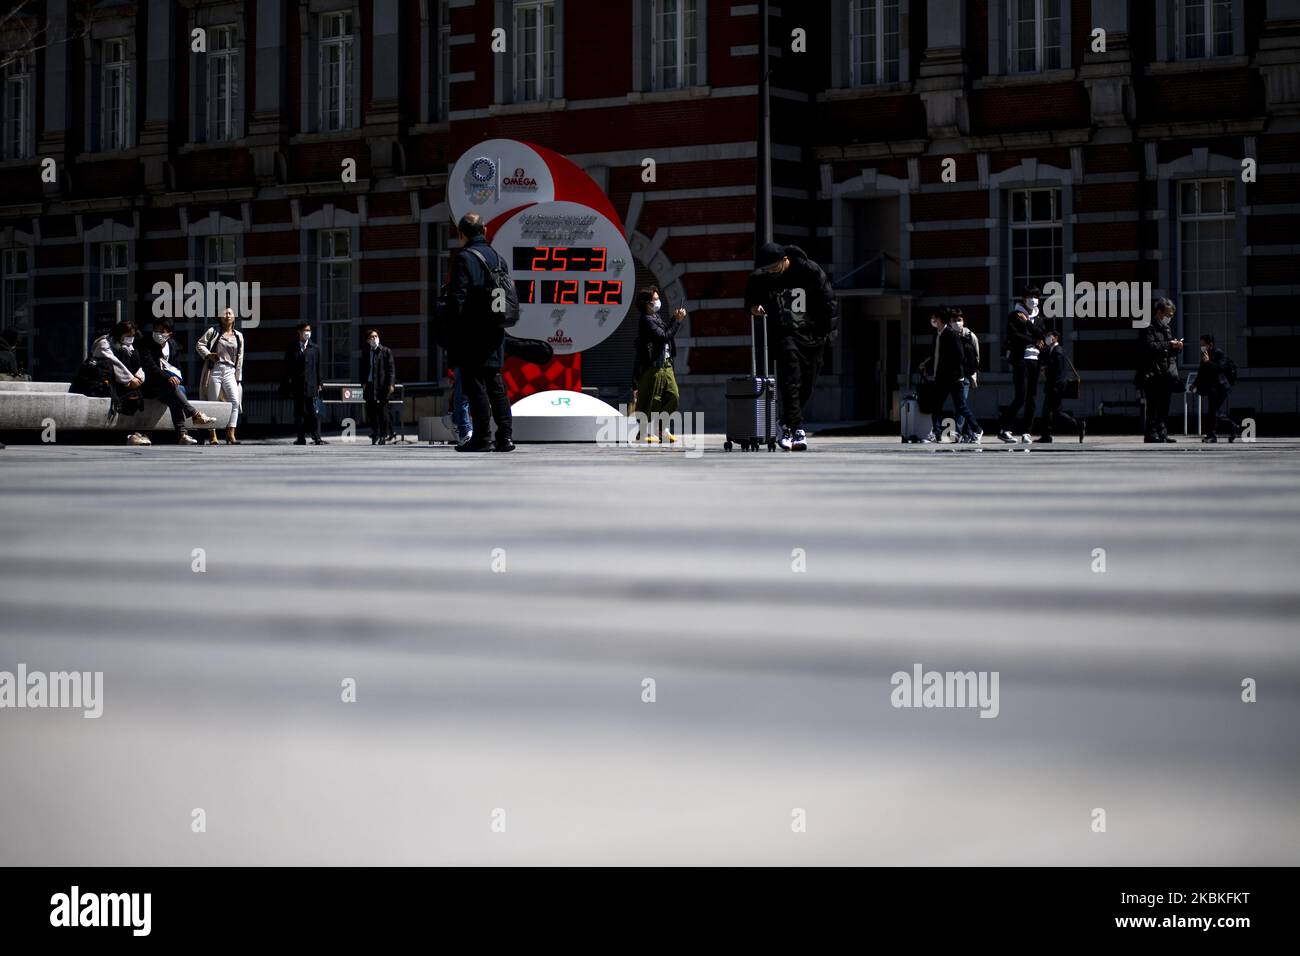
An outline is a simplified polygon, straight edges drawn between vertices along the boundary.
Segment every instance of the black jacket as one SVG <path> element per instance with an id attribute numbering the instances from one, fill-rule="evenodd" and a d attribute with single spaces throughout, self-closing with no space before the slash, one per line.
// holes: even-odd
<path id="1" fill-rule="evenodd" d="M 670 361 L 676 354 L 675 336 L 681 325 L 672 313 L 665 318 L 662 313 L 652 313 L 647 311 L 640 314 L 637 336 L 635 342 L 633 376 L 634 383 L 638 382 L 643 374 L 652 367 L 659 367 L 666 347 Z"/>
<path id="2" fill-rule="evenodd" d="M 1049 392 L 1063 392 L 1067 384 L 1072 378 L 1071 368 L 1063 347 L 1058 343 L 1040 351 L 1040 365 L 1045 388 Z"/>
<path id="3" fill-rule="evenodd" d="M 1008 316 L 1005 339 L 1009 363 L 1019 364 L 1025 361 L 1024 352 L 1027 347 L 1036 347 L 1038 342 L 1046 334 L 1043 326 L 1034 318 L 1028 318 L 1026 314 L 1014 308 Z M 1027 317 L 1022 320 L 1022 315 Z"/>
<path id="4" fill-rule="evenodd" d="M 395 362 L 390 348 L 381 344 L 377 350 L 366 348 L 365 359 L 366 366 L 365 370 L 366 378 L 370 379 L 371 363 L 375 364 L 373 382 L 367 380 L 366 385 L 373 385 L 374 394 L 382 399 L 396 383 Z"/>
<path id="5" fill-rule="evenodd" d="M 322 384 L 321 363 L 321 353 L 315 344 L 308 342 L 304 349 L 296 341 L 285 353 L 282 377 L 282 392 L 288 396 L 313 398 Z"/>
<path id="6" fill-rule="evenodd" d="M 1208 359 L 1203 358 L 1198 369 L 1195 385 L 1196 392 L 1205 396 L 1227 395 L 1232 387 L 1227 375 L 1227 357 L 1224 351 L 1216 347 L 1210 350 Z"/>
<path id="7" fill-rule="evenodd" d="M 17 376 L 19 373 L 19 368 L 15 353 L 6 343 L 0 343 L 0 374 L 7 374 Z"/>
<path id="8" fill-rule="evenodd" d="M 443 319 L 455 328 L 448 350 L 449 364 L 454 366 L 500 368 L 504 363 L 503 344 L 505 334 L 495 315 L 491 313 L 487 293 L 489 278 L 487 270 L 471 250 L 478 252 L 491 264 L 497 264 L 501 259 L 483 236 L 477 236 L 454 254 L 451 275 L 446 297 L 446 307 L 450 313 Z"/>
<path id="9" fill-rule="evenodd" d="M 935 383 L 943 388 L 950 388 L 958 384 L 966 374 L 964 349 L 960 333 L 950 325 L 945 325 L 939 332 L 937 338 L 937 360 L 933 374 Z"/>
<path id="10" fill-rule="evenodd" d="M 1146 384 L 1161 380 L 1172 386 L 1182 382 L 1177 363 L 1177 352 L 1170 344 L 1173 337 L 1169 326 L 1157 321 L 1140 330 L 1137 349 L 1135 384 L 1141 387 Z"/>
<path id="11" fill-rule="evenodd" d="M 137 340 L 140 344 L 136 351 L 140 356 L 141 364 L 145 371 L 145 385 L 150 390 L 161 387 L 165 376 L 162 368 L 163 346 L 154 341 L 151 334 L 137 334 Z M 170 342 L 169 363 L 181 370 L 181 349 L 173 336 Z"/>
<path id="12" fill-rule="evenodd" d="M 801 345 L 816 346 L 823 345 L 838 331 L 839 307 L 831 282 L 819 265 L 797 246 L 789 245 L 784 250 L 791 263 L 784 272 L 777 274 L 756 270 L 748 278 L 745 291 L 745 309 L 750 312 L 755 305 L 762 305 L 769 318 L 769 335 L 778 338 L 792 338 Z M 797 304 L 795 290 L 803 290 L 803 313 L 795 314 L 791 308 Z"/>

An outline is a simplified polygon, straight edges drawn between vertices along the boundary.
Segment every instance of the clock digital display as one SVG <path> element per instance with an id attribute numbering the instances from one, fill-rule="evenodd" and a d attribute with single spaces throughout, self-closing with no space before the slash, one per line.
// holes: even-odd
<path id="1" fill-rule="evenodd" d="M 592 272 L 606 272 L 607 247 L 517 246 L 512 249 L 513 271 Z"/>
<path id="2" fill-rule="evenodd" d="M 521 280 L 515 279 L 516 293 L 521 304 L 582 305 L 622 305 L 622 284 L 621 280 Z"/>

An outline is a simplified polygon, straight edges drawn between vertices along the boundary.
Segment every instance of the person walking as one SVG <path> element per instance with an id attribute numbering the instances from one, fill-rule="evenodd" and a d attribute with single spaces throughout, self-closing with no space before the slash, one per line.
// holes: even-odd
<path id="1" fill-rule="evenodd" d="M 209 401 L 225 400 L 231 404 L 231 415 L 226 431 L 226 444 L 238 444 L 236 432 L 242 401 L 242 378 L 245 344 L 243 333 L 235 328 L 235 315 L 232 308 L 226 307 L 216 326 L 208 327 L 196 344 L 196 351 L 204 361 L 198 391 Z M 210 430 L 209 444 L 218 444 L 216 431 Z"/>
<path id="2" fill-rule="evenodd" d="M 504 331 L 490 301 L 489 270 L 501 267 L 503 261 L 487 241 L 482 216 L 469 212 L 457 223 L 462 245 L 455 255 L 446 301 L 456 332 L 449 356 L 450 364 L 457 368 L 462 389 L 470 404 L 473 436 L 455 447 L 458 452 L 514 452 L 510 406 L 501 372 L 504 362 Z M 495 439 L 490 437 L 493 422 L 496 427 Z"/>
<path id="3" fill-rule="evenodd" d="M 1073 368 L 1060 340 L 1060 333 L 1053 329 L 1046 330 L 1039 344 L 1045 394 L 1041 420 L 1041 433 L 1035 443 L 1052 443 L 1054 427 L 1063 424 L 1075 430 L 1082 442 L 1086 426 L 1060 408 L 1069 383 L 1073 378 Z"/>
<path id="4" fill-rule="evenodd" d="M 367 417 L 370 423 L 372 444 L 383 444 L 392 439 L 392 430 L 388 410 L 388 402 L 395 388 L 396 382 L 395 364 L 391 349 L 381 344 L 378 329 L 371 328 L 367 333 L 369 349 L 367 378 L 363 390 Z"/>
<path id="5" fill-rule="evenodd" d="M 284 355 L 281 393 L 292 400 L 295 425 L 297 432 L 296 445 L 306 445 L 306 432 L 310 429 L 312 444 L 319 445 L 327 443 L 321 438 L 319 418 L 316 409 L 316 400 L 322 388 L 321 357 L 319 349 L 311 343 L 311 324 L 304 321 L 297 324 L 297 343 L 289 348 Z"/>
<path id="6" fill-rule="evenodd" d="M 778 443 L 784 451 L 803 451 L 808 447 L 804 423 L 804 414 L 813 394 L 826 346 L 838 329 L 839 308 L 832 284 L 822 268 L 797 246 L 767 242 L 756 251 L 754 272 L 748 278 L 745 290 L 745 307 L 751 314 L 764 317 L 768 324 L 768 340 L 776 342 L 777 382 L 780 395 L 782 435 Z M 764 355 L 762 374 L 767 374 L 769 359 Z"/>
<path id="7" fill-rule="evenodd" d="M 1167 421 L 1171 395 L 1183 388 L 1176 356 L 1184 345 L 1183 340 L 1172 337 L 1171 322 L 1176 310 L 1172 301 L 1165 297 L 1155 300 L 1153 321 L 1139 332 L 1137 366 L 1134 383 L 1143 393 L 1146 401 L 1146 425 L 1144 439 L 1145 443 L 1173 443 L 1177 441 L 1168 435 Z"/>
<path id="8" fill-rule="evenodd" d="M 1220 423 L 1228 427 L 1228 440 L 1230 444 L 1243 433 L 1241 426 L 1222 411 L 1227 405 L 1231 391 L 1237 380 L 1237 367 L 1224 351 L 1216 346 L 1214 336 L 1207 333 L 1199 337 L 1201 360 L 1192 390 L 1208 400 L 1208 422 L 1202 443 L 1217 443 Z"/>
<path id="9" fill-rule="evenodd" d="M 633 376 L 637 383 L 636 404 L 648 421 L 646 434 L 642 437 L 647 443 L 676 442 L 677 438 L 664 423 L 664 418 L 673 414 L 678 407 L 680 392 L 676 381 L 673 360 L 676 354 L 675 336 L 686 316 L 685 309 L 679 308 L 666 320 L 659 315 L 662 305 L 661 294 L 657 287 L 652 286 L 639 290 L 636 300 L 639 317 L 638 331 L 634 348 L 635 354 Z"/>
<path id="10" fill-rule="evenodd" d="M 978 386 L 978 376 L 980 365 L 980 344 L 977 334 L 966 327 L 964 313 L 960 307 L 951 308 L 953 318 L 952 327 L 958 335 L 962 347 L 964 374 L 962 385 L 962 398 L 965 405 L 973 410 L 969 400 L 972 389 Z M 973 418 L 969 421 L 958 420 L 959 441 L 969 443 L 981 443 L 983 436 L 983 431 L 978 421 Z"/>
<path id="11" fill-rule="evenodd" d="M 1044 331 L 1038 320 L 1040 290 L 1034 286 L 1026 286 L 1008 316 L 1005 339 L 1006 347 L 1005 356 L 1012 369 L 1014 394 L 1011 403 L 1001 407 L 998 425 L 998 437 L 1005 442 L 1029 441 L 1034 419 L 1040 369 L 1037 343 L 1042 337 Z M 1010 430 L 1018 411 L 1023 411 L 1021 430 L 1019 436 Z"/>
<path id="12" fill-rule="evenodd" d="M 934 358 L 934 381 L 937 391 L 936 403 L 937 419 L 942 420 L 942 413 L 945 401 L 951 399 L 958 430 L 958 440 L 973 441 L 976 434 L 983 433 L 967 401 L 969 386 L 966 357 L 962 337 L 956 326 L 956 316 L 952 309 L 943 309 L 940 316 L 941 322 L 936 339 Z"/>

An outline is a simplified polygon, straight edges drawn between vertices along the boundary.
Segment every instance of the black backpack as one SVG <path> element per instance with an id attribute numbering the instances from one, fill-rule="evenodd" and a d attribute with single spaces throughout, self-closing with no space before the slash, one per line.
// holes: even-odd
<path id="1" fill-rule="evenodd" d="M 487 271 L 487 280 L 483 289 L 483 307 L 495 317 L 499 326 L 503 329 L 510 329 L 520 321 L 520 307 L 514 282 L 505 266 L 503 257 L 496 255 L 496 266 L 489 265 L 485 257 L 475 248 L 466 249 L 479 260 Z M 504 309 L 494 308 L 494 303 L 498 301 L 498 290 L 502 294 L 499 299 L 504 305 Z"/>

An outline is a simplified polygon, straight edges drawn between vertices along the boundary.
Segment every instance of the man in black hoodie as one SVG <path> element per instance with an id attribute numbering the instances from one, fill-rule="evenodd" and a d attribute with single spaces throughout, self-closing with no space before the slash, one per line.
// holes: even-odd
<path id="1" fill-rule="evenodd" d="M 502 376 L 505 332 L 491 308 L 488 270 L 497 267 L 502 260 L 487 240 L 482 216 L 469 212 L 457 223 L 462 245 L 453 256 L 451 277 L 447 293 L 447 303 L 457 328 L 455 344 L 449 349 L 449 364 L 457 368 L 464 392 L 469 401 L 474 437 L 456 446 L 457 452 L 512 452 L 516 447 L 512 439 L 513 425 L 509 400 Z M 496 426 L 495 440 L 488 438 L 493 421 Z"/>
<path id="2" fill-rule="evenodd" d="M 1208 443 L 1217 443 L 1219 424 L 1224 424 L 1228 427 L 1230 444 L 1241 434 L 1242 428 L 1227 415 L 1223 411 L 1237 377 L 1236 366 L 1222 349 L 1216 348 L 1214 336 L 1208 333 L 1200 336 L 1200 350 L 1201 360 L 1193 389 L 1198 394 L 1207 398 L 1209 404 L 1207 429 L 1201 441 Z"/>
<path id="3" fill-rule="evenodd" d="M 800 247 L 769 242 L 759 248 L 755 258 L 755 270 L 746 282 L 745 307 L 753 315 L 766 316 L 769 340 L 775 340 L 783 433 L 779 443 L 783 450 L 803 451 L 808 447 L 803 422 L 803 414 L 812 395 L 826 345 L 838 329 L 839 310 L 833 287 L 825 273 Z M 767 368 L 765 355 L 763 374 Z"/>
<path id="4" fill-rule="evenodd" d="M 1040 361 L 1045 385 L 1045 397 L 1041 420 L 1041 433 L 1036 443 L 1053 443 L 1053 428 L 1058 424 L 1064 424 L 1076 431 L 1082 442 L 1085 426 L 1068 413 L 1061 411 L 1061 405 L 1068 384 L 1071 380 L 1072 367 L 1060 341 L 1060 334 L 1055 330 L 1046 330 L 1039 342 Z"/>
<path id="5" fill-rule="evenodd" d="M 1170 398 L 1173 393 L 1182 390 L 1181 376 L 1178 370 L 1177 355 L 1183 346 L 1183 340 L 1172 337 L 1171 322 L 1176 309 L 1170 299 L 1160 298 L 1154 302 L 1154 320 L 1139 332 L 1137 367 L 1134 383 L 1143 393 L 1147 402 L 1145 443 L 1172 443 L 1176 441 L 1168 435 L 1167 421 Z"/>

